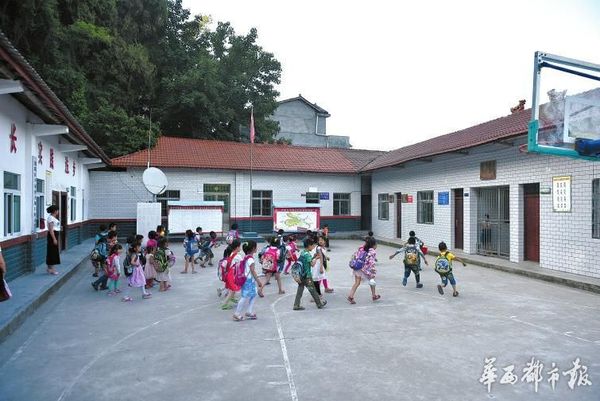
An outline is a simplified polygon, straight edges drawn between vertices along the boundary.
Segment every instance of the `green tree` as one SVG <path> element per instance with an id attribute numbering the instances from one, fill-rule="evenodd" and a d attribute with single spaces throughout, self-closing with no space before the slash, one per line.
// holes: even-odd
<path id="1" fill-rule="evenodd" d="M 213 30 L 208 16 L 194 16 L 177 0 L 5 0 L 0 7 L 0 24 L 7 35 L 78 118 L 86 129 L 111 157 L 142 149 L 147 143 L 148 122 L 146 115 L 150 109 L 155 123 L 152 129 L 170 135 L 243 141 L 247 139 L 250 105 L 254 106 L 255 122 L 259 141 L 269 141 L 277 131 L 277 124 L 267 118 L 275 111 L 277 92 L 274 87 L 280 82 L 281 66 L 272 54 L 263 50 L 257 43 L 257 32 L 254 28 L 246 35 L 237 35 L 229 23 L 219 23 Z"/>

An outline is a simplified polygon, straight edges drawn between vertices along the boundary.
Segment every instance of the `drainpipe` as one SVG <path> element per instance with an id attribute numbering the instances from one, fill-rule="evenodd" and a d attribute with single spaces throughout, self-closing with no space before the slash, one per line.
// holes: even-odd
<path id="1" fill-rule="evenodd" d="M 315 130 L 315 134 L 318 135 L 318 122 L 319 116 L 317 113 L 316 115 Z"/>

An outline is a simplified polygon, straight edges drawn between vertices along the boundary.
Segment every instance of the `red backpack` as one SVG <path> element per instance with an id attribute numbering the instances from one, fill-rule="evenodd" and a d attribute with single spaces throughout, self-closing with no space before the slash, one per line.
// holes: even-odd
<path id="1" fill-rule="evenodd" d="M 247 262 L 251 257 L 252 259 L 252 255 L 246 255 L 242 261 L 235 266 L 234 281 L 236 285 L 242 287 L 245 283 L 248 277 L 246 274 L 246 268 Z"/>
<path id="2" fill-rule="evenodd" d="M 261 261 L 263 268 L 264 273 L 273 273 L 277 271 L 278 265 L 278 256 L 277 252 L 278 252 L 277 248 L 269 247 L 263 255 Z"/>
<path id="3" fill-rule="evenodd" d="M 230 268 L 232 267 L 232 262 L 236 255 L 237 255 L 237 251 L 236 253 L 232 253 L 229 257 L 221 259 L 218 264 L 217 277 L 218 275 L 219 280 L 224 281 Z"/>

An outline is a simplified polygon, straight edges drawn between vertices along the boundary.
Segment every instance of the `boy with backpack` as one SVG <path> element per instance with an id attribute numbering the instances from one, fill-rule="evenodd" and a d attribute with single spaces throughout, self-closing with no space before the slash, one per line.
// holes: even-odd
<path id="1" fill-rule="evenodd" d="M 443 288 L 446 287 L 449 281 L 453 289 L 453 296 L 457 297 L 459 294 L 456 287 L 456 282 L 452 272 L 452 261 L 455 260 L 462 263 L 463 267 L 467 265 L 464 261 L 448 251 L 447 246 L 445 242 L 440 242 L 438 247 L 441 254 L 436 258 L 435 265 L 435 270 L 440 276 L 443 286 L 440 284 L 437 285 L 438 291 L 441 295 L 445 294 Z"/>
<path id="2" fill-rule="evenodd" d="M 91 258 L 94 269 L 93 277 L 98 277 L 98 273 L 103 270 L 108 256 L 108 242 L 107 237 L 109 232 L 106 226 L 102 224 L 99 227 L 99 231 L 95 237 L 95 246 L 91 254 Z"/>
<path id="3" fill-rule="evenodd" d="M 392 255 L 390 255 L 389 260 L 393 259 L 398 253 L 404 253 L 404 261 L 403 259 L 405 270 L 402 285 L 406 287 L 409 276 L 413 271 L 416 282 L 416 288 L 423 288 L 423 284 L 420 281 L 420 270 L 421 258 L 427 266 L 428 264 L 423 253 L 416 243 L 416 237 L 410 237 L 407 244 L 398 250 Z"/>
<path id="4" fill-rule="evenodd" d="M 310 237 L 304 240 L 304 248 L 297 262 L 292 269 L 292 275 L 298 284 L 293 310 L 304 310 L 305 308 L 300 304 L 305 286 L 306 287 L 314 300 L 318 308 L 320 309 L 324 308 L 327 303 L 327 300 L 322 300 L 317 293 L 312 280 L 312 267 L 316 262 L 313 251 L 315 247 L 315 241 Z"/>

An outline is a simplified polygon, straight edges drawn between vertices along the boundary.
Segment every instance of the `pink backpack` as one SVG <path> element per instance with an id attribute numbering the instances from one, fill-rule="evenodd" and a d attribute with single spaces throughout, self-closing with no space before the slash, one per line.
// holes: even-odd
<path id="1" fill-rule="evenodd" d="M 251 255 L 246 255 L 242 261 L 235 266 L 234 281 L 236 285 L 242 287 L 245 283 L 248 277 L 246 275 L 246 269 L 247 261 L 253 256 Z"/>
<path id="2" fill-rule="evenodd" d="M 267 273 L 270 272 L 272 273 L 277 271 L 278 263 L 278 256 L 277 252 L 278 252 L 277 248 L 269 247 L 262 257 L 261 262 L 263 267 L 263 271 Z"/>

